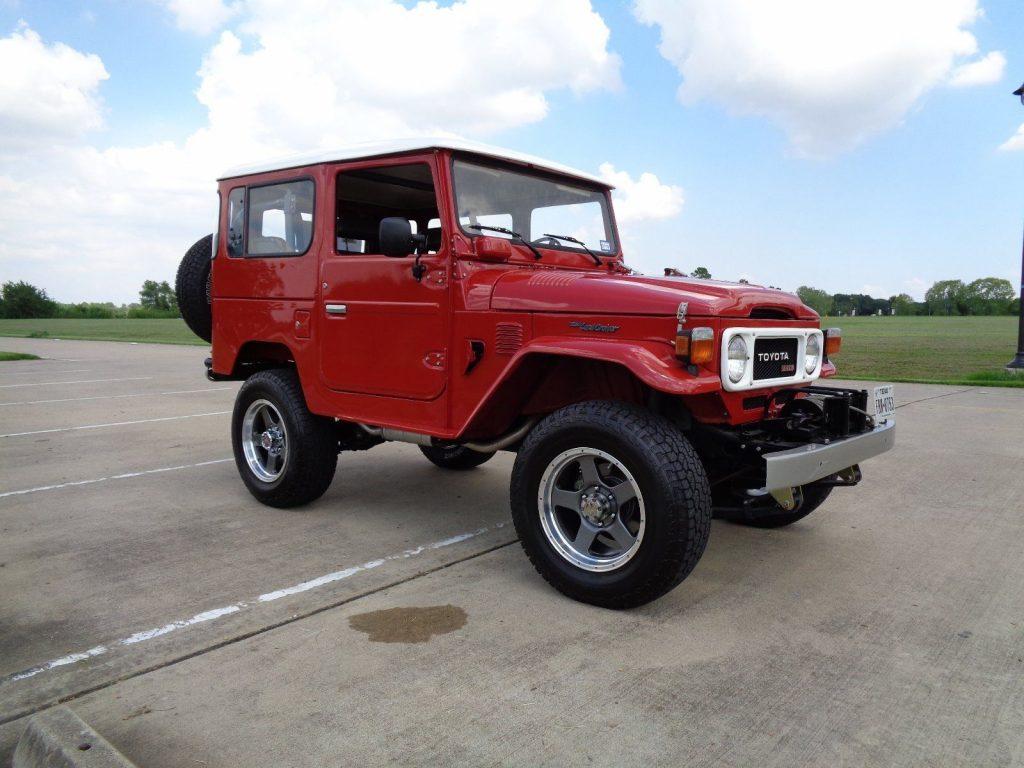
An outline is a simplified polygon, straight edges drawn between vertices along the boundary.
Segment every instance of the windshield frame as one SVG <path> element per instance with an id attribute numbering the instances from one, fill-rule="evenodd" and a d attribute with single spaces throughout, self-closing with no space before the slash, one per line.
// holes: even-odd
<path id="1" fill-rule="evenodd" d="M 602 200 L 613 247 L 613 251 L 593 251 L 605 264 L 622 259 L 621 243 L 614 210 L 610 187 L 573 176 L 487 156 L 455 151 L 449 154 L 448 170 L 450 179 L 452 215 L 454 224 L 462 234 L 471 239 L 489 235 L 488 230 L 476 230 L 464 228 L 459 217 L 458 195 L 455 166 L 456 161 L 462 160 L 475 165 L 537 178 L 596 192 Z M 584 249 L 574 244 L 560 241 L 558 245 L 531 243 L 537 249 L 583 255 L 587 260 L 586 264 L 593 268 L 597 268 Z M 511 243 L 518 242 L 510 238 Z"/>

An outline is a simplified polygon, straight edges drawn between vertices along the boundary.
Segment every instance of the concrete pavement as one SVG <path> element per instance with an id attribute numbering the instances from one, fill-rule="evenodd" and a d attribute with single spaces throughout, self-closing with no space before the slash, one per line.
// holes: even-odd
<path id="1" fill-rule="evenodd" d="M 715 522 L 707 553 L 691 577 L 670 595 L 640 610 L 617 614 L 574 603 L 555 593 L 536 575 L 514 541 L 507 509 L 508 454 L 471 473 L 443 474 L 410 446 L 389 445 L 343 457 L 329 494 L 306 510 L 282 511 L 261 507 L 245 492 L 231 462 L 227 422 L 235 387 L 202 379 L 202 348 L 2 339 L 0 347 L 62 358 L 0 366 L 0 455 L 0 575 L 0 761 L 8 758 L 28 714 L 66 698 L 78 714 L 139 766 L 444 764 L 1024 765 L 1024 471 L 1024 391 L 897 385 L 899 434 L 895 451 L 867 465 L 861 487 L 837 490 L 823 509 L 788 530 L 764 531 Z"/>

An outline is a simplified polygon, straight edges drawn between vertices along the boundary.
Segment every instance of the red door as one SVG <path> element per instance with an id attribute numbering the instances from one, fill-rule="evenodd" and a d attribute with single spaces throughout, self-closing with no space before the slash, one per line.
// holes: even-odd
<path id="1" fill-rule="evenodd" d="M 328 184 L 328 193 L 335 202 L 336 238 L 326 238 L 320 257 L 319 342 L 322 380 L 329 388 L 338 391 L 430 401 L 443 393 L 446 383 L 447 352 L 446 345 L 449 304 L 448 251 L 440 236 L 432 158 L 406 160 L 356 164 L 340 167 Z M 409 218 L 415 230 L 430 233 L 430 247 L 437 249 L 421 257 L 427 270 L 420 281 L 413 276 L 414 257 L 394 258 L 375 253 L 380 218 L 393 215 Z"/>

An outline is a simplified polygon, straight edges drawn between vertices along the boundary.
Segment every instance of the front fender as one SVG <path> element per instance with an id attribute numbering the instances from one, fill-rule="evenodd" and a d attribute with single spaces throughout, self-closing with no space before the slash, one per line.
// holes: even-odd
<path id="1" fill-rule="evenodd" d="M 572 337 L 538 337 L 523 346 L 515 355 L 503 379 L 515 370 L 524 358 L 534 355 L 543 355 L 584 358 L 618 364 L 624 366 L 646 385 L 658 391 L 676 395 L 693 395 L 718 391 L 721 387 L 721 382 L 717 374 L 699 368 L 696 375 L 690 372 L 673 354 L 674 350 L 670 344 L 658 341 L 619 340 Z"/>

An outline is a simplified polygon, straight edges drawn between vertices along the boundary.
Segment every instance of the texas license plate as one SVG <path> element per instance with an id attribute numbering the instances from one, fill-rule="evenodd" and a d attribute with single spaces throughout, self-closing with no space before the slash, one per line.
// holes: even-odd
<path id="1" fill-rule="evenodd" d="M 894 397 L 894 389 L 893 385 L 874 387 L 873 395 L 875 420 L 880 421 L 893 417 L 896 409 Z"/>

